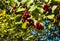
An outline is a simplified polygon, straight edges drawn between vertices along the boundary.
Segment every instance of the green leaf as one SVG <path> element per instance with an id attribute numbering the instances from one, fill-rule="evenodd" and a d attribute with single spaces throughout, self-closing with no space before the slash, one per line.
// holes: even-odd
<path id="1" fill-rule="evenodd" d="M 34 35 L 31 35 L 26 38 L 25 39 L 25 40 L 29 40 L 29 39 L 34 37 Z"/>
<path id="2" fill-rule="evenodd" d="M 52 0 L 49 0 L 48 4 L 50 4 Z"/>
<path id="3" fill-rule="evenodd" d="M 52 13 L 54 13 L 54 10 L 58 7 L 56 5 L 52 7 Z"/>
<path id="4" fill-rule="evenodd" d="M 28 0 L 22 0 L 22 3 L 24 3 Z"/>
<path id="5" fill-rule="evenodd" d="M 24 29 L 28 28 L 26 26 L 27 22 L 23 23 L 22 24 L 22 28 Z"/>
<path id="6" fill-rule="evenodd" d="M 26 10 L 23 8 L 19 8 L 18 7 L 17 12 L 24 11 Z"/>
<path id="7" fill-rule="evenodd" d="M 59 25 L 60 27 L 60 23 L 59 21 Z"/>
<path id="8" fill-rule="evenodd" d="M 30 4 L 34 3 L 33 2 L 33 0 L 29 0 L 29 2 L 27 2 L 27 7 L 30 7 Z"/>
<path id="9" fill-rule="evenodd" d="M 37 10 L 38 9 L 40 13 L 43 13 L 43 8 L 39 8 L 38 6 Z"/>
<path id="10" fill-rule="evenodd" d="M 54 0 L 52 1 L 59 2 L 60 4 L 60 0 Z"/>
<path id="11" fill-rule="evenodd" d="M 22 20 L 19 22 L 15 22 L 15 24 L 22 24 Z"/>
<path id="12" fill-rule="evenodd" d="M 37 7 L 37 5 L 32 5 L 30 9 L 28 10 L 31 11 L 32 11 L 36 9 Z"/>
<path id="13" fill-rule="evenodd" d="M 52 19 L 54 18 L 54 14 L 50 15 L 48 15 L 47 18 Z"/>
<path id="14" fill-rule="evenodd" d="M 40 13 L 38 9 L 34 9 L 36 10 L 32 11 L 32 15 L 37 18 L 39 14 Z"/>
<path id="15" fill-rule="evenodd" d="M 18 2 L 17 0 L 13 0 L 11 1 Z"/>

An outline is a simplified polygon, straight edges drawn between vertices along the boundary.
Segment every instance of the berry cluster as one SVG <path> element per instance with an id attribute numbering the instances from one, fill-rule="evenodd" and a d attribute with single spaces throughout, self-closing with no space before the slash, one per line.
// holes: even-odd
<path id="1" fill-rule="evenodd" d="M 55 0 L 19 0 L 21 1 L 17 0 L 7 0 L 9 1 L 5 0 L 4 1 L 0 1 L 0 40 L 2 41 L 6 41 L 4 40 L 9 41 L 15 41 L 16 38 L 16 41 L 20 40 L 23 41 L 60 41 L 60 7 L 60 1 L 56 0 L 55 1 L 57 1 L 59 1 L 57 2 L 55 2 L 53 1 Z M 59 2 L 59 3 L 59 4 L 57 3 Z M 1 39 L 2 38 L 4 39 Z"/>
<path id="2" fill-rule="evenodd" d="M 28 11 L 25 11 L 23 15 L 22 16 L 22 21 L 24 21 L 31 16 Z"/>
<path id="3" fill-rule="evenodd" d="M 30 23 L 26 24 L 29 26 L 34 26 L 34 28 L 41 30 L 45 29 L 44 28 L 44 26 L 38 22 L 37 21 L 35 25 L 34 22 L 32 19 L 28 19 L 30 16 L 31 18 L 31 16 L 28 11 L 25 11 L 23 15 L 22 16 L 22 21 L 25 22 L 25 20 Z"/>
<path id="4" fill-rule="evenodd" d="M 43 7 L 42 5 L 44 12 L 44 13 L 53 11 L 51 10 L 51 6 L 48 4 L 43 4 Z"/>

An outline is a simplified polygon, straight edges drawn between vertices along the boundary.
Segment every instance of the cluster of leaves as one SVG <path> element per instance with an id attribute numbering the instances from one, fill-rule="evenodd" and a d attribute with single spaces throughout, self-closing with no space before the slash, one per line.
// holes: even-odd
<path id="1" fill-rule="evenodd" d="M 36 41 L 38 41 L 38 38 L 42 37 L 44 33 L 45 34 L 47 29 L 48 32 L 51 32 L 51 28 L 54 26 L 56 26 L 56 30 L 60 32 L 60 27 L 59 29 L 60 25 L 60 18 L 59 20 L 60 16 L 59 18 L 60 12 L 59 8 L 60 9 L 59 5 L 58 8 L 57 10 L 57 5 L 58 5 L 60 4 L 60 1 L 58 0 L 59 1 L 55 0 L 2 0 L 4 1 L 1 0 L 0 3 L 0 38 L 2 38 L 8 41 L 10 40 L 13 41 L 12 39 L 14 39 L 14 41 L 19 41 L 19 40 L 23 41 L 28 40 L 33 41 L 33 39 Z M 30 33 L 34 30 L 38 32 L 37 35 L 35 32 L 34 35 Z M 28 11 L 30 13 L 28 15 L 23 13 L 25 13 L 25 11 Z M 30 24 L 31 23 L 31 19 L 32 21 L 33 24 Z M 29 24 L 31 25 L 27 26 L 27 23 Z M 25 18 L 28 16 L 29 16 L 29 18 Z M 23 15 L 23 19 L 22 21 L 22 17 Z M 38 23 L 36 23 L 37 20 Z M 30 18 L 30 21 L 27 20 L 29 20 Z M 55 3 L 57 2 L 57 4 Z M 39 29 L 36 29 L 37 28 Z"/>

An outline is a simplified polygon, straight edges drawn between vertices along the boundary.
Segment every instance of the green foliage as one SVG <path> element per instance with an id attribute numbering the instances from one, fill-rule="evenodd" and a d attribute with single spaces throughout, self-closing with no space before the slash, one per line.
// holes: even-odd
<path id="1" fill-rule="evenodd" d="M 46 31 L 50 32 L 53 25 L 54 26 L 55 24 L 56 27 L 60 27 L 60 20 L 59 23 L 56 19 L 57 15 L 60 15 L 60 10 L 57 9 L 57 3 L 60 4 L 59 2 L 60 2 L 59 0 L 0 0 L 0 37 L 1 39 L 5 39 L 7 41 L 14 41 L 12 40 L 17 41 L 38 41 L 39 37 L 41 38 L 43 35 L 43 34 L 48 33 Z M 52 5 L 51 6 L 50 8 L 52 9 L 52 12 L 48 12 L 48 10 L 45 14 L 44 11 L 43 7 L 42 7 L 45 3 L 48 4 Z M 22 19 L 22 15 L 23 16 L 25 11 L 29 12 L 30 17 L 25 19 L 26 20 L 22 20 L 25 18 Z M 38 28 L 34 26 L 36 26 L 36 22 L 38 22 L 42 25 L 41 26 L 43 25 L 44 29 L 43 30 L 39 29 L 35 29 Z M 44 26 L 45 21 L 46 23 L 46 19 L 49 19 L 48 23 L 45 24 L 47 26 Z M 35 30 L 37 34 L 34 34 L 30 33 L 34 30 Z M 56 28 L 58 32 L 59 30 L 60 32 L 60 28 Z M 26 15 L 23 17 L 27 16 L 29 15 Z M 54 23 L 57 22 L 56 24 Z M 49 9 L 48 7 L 47 9 Z M 34 39 L 36 40 L 33 40 Z"/>

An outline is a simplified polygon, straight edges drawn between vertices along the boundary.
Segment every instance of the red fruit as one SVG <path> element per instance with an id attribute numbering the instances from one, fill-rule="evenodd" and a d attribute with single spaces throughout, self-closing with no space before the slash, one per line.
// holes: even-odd
<path id="1" fill-rule="evenodd" d="M 26 11 L 25 10 L 24 15 L 29 15 L 29 13 L 30 12 Z"/>
<path id="2" fill-rule="evenodd" d="M 58 4 L 57 9 L 60 10 L 60 5 L 59 6 Z"/>
<path id="3" fill-rule="evenodd" d="M 44 13 L 49 12 L 53 11 L 52 10 L 50 5 L 49 4 L 45 4 L 43 5 Z"/>
<path id="4" fill-rule="evenodd" d="M 16 6 L 12 6 L 13 9 L 16 9 Z"/>
<path id="5" fill-rule="evenodd" d="M 50 7 L 50 5 L 48 4 L 44 4 L 43 7 L 44 10 Z"/>
<path id="6" fill-rule="evenodd" d="M 36 22 L 36 27 L 39 28 L 40 23 L 38 22 Z"/>
<path id="7" fill-rule="evenodd" d="M 24 15 L 22 15 L 22 21 L 25 21 L 26 19 Z"/>
<path id="8" fill-rule="evenodd" d="M 44 26 L 40 24 L 40 29 L 43 30 L 44 28 Z"/>
<path id="9" fill-rule="evenodd" d="M 43 30 L 44 28 L 44 26 L 38 22 L 36 22 L 36 25 L 35 25 L 37 29 L 39 29 Z"/>
<path id="10" fill-rule="evenodd" d="M 22 20 L 25 21 L 28 17 L 29 19 L 30 15 L 28 11 L 25 11 L 23 15 L 22 16 Z"/>

